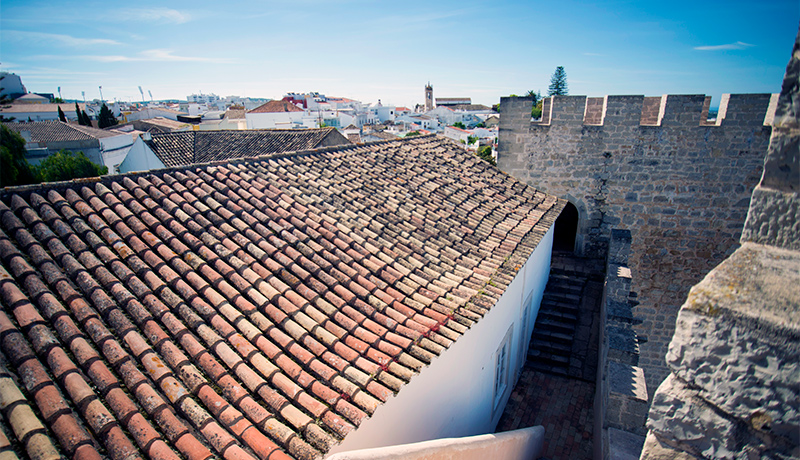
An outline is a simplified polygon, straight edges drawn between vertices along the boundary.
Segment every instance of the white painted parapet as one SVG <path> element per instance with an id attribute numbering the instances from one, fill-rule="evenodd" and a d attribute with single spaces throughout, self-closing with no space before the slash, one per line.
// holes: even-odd
<path id="1" fill-rule="evenodd" d="M 469 460 L 503 459 L 508 460 L 531 460 L 539 457 L 543 445 L 544 429 L 541 425 L 507 432 L 458 438 L 446 438 L 416 443 L 353 451 L 335 454 L 326 458 L 326 460 Z"/>

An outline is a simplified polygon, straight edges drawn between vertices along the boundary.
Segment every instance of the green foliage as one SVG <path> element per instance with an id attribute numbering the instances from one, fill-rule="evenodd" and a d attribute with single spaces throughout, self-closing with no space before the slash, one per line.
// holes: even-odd
<path id="1" fill-rule="evenodd" d="M 492 146 L 484 146 L 479 148 L 477 152 L 477 156 L 486 161 L 496 167 L 496 162 L 492 156 Z"/>
<path id="2" fill-rule="evenodd" d="M 83 121 L 83 123 L 80 123 L 86 126 L 93 127 L 91 119 L 84 109 L 81 116 Z"/>
<path id="3" fill-rule="evenodd" d="M 532 118 L 536 119 L 540 119 L 542 115 L 543 104 L 543 100 L 540 99 L 537 104 L 535 104 L 532 108 L 531 114 Z"/>
<path id="4" fill-rule="evenodd" d="M 411 131 L 405 135 L 405 137 L 409 137 L 418 136 L 422 134 L 418 131 Z"/>
<path id="5" fill-rule="evenodd" d="M 481 122 L 476 125 L 476 128 L 485 128 L 486 126 L 484 122 Z"/>
<path id="6" fill-rule="evenodd" d="M 36 182 L 35 176 L 30 165 L 25 158 L 25 140 L 17 133 L 9 129 L 7 126 L 0 124 L 0 187 L 29 184 Z"/>
<path id="7" fill-rule="evenodd" d="M 468 136 L 467 143 L 468 144 L 473 144 L 479 141 L 479 138 L 476 136 Z"/>
<path id="8" fill-rule="evenodd" d="M 98 119 L 98 127 L 102 129 L 111 126 L 118 124 L 116 119 L 113 114 L 107 106 L 103 102 Z"/>
<path id="9" fill-rule="evenodd" d="M 453 125 L 454 127 L 462 129 L 466 129 L 466 127 L 463 123 L 459 121 L 460 122 L 455 122 Z"/>
<path id="10" fill-rule="evenodd" d="M 568 95 L 568 89 L 567 78 L 566 73 L 563 66 L 557 66 L 551 78 L 550 85 L 548 89 L 548 96 L 561 95 Z"/>
<path id="11" fill-rule="evenodd" d="M 530 90 L 526 93 L 526 97 L 530 97 L 533 99 L 532 102 L 533 106 L 535 106 L 538 104 L 542 97 L 540 92 L 538 91 Z"/>
<path id="12" fill-rule="evenodd" d="M 67 121 L 66 117 L 60 106 L 58 106 L 58 114 L 60 121 L 66 123 Z"/>
<path id="13" fill-rule="evenodd" d="M 59 97 L 55 97 L 52 102 L 53 103 L 64 103 L 64 101 L 63 99 Z"/>
<path id="14" fill-rule="evenodd" d="M 67 150 L 61 150 L 55 154 L 47 157 L 42 162 L 35 170 L 39 180 L 43 182 L 62 181 L 80 178 L 100 176 L 108 173 L 108 168 L 105 166 L 99 166 L 93 163 L 87 158 L 83 152 L 76 154 Z"/>

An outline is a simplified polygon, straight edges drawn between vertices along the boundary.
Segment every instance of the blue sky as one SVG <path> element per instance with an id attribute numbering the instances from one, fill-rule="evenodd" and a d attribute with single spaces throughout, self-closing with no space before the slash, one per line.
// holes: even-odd
<path id="1" fill-rule="evenodd" d="M 64 98 L 100 98 L 98 86 L 102 86 L 104 99 L 141 100 L 138 85 L 158 99 L 183 99 L 192 93 L 278 98 L 287 92 L 317 91 L 329 95 L 410 107 L 423 101 L 423 86 L 430 80 L 436 97 L 471 97 L 474 103 L 496 104 L 501 96 L 535 90 L 546 93 L 550 76 L 557 65 L 566 67 L 570 94 L 601 96 L 607 94 L 708 94 L 716 106 L 722 93 L 778 92 L 800 20 L 799 0 L 659 1 L 435 1 L 384 2 L 353 0 L 214 1 L 126 2 L 3 0 L 0 4 L 0 69 L 18 73 L 29 91 L 57 93 L 59 85 Z"/>

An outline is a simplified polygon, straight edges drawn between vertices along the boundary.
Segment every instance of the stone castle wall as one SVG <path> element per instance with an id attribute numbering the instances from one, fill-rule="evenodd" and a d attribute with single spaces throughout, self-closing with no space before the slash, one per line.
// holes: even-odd
<path id="1" fill-rule="evenodd" d="M 648 98 L 641 96 L 611 96 L 587 99 L 583 96 L 561 96 L 545 99 L 541 122 L 531 122 L 531 98 L 502 98 L 500 106 L 501 120 L 499 135 L 498 166 L 504 171 L 548 193 L 567 199 L 578 209 L 579 219 L 576 252 L 588 256 L 605 257 L 612 228 L 631 230 L 632 240 L 630 267 L 635 276 L 631 284 L 641 303 L 635 314 L 644 321 L 635 329 L 642 339 L 639 364 L 645 371 L 650 396 L 667 374 L 664 357 L 673 334 L 677 313 L 690 288 L 737 248 L 753 189 L 760 178 L 771 131 L 768 114 L 776 101 L 770 94 L 724 95 L 716 121 L 707 121 L 710 98 L 702 95 L 671 96 Z"/>

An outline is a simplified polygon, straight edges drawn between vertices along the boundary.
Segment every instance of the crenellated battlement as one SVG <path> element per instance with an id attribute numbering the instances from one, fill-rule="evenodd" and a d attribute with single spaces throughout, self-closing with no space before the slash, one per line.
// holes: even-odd
<path id="1" fill-rule="evenodd" d="M 531 121 L 532 98 L 501 98 L 497 167 L 539 189 L 571 201 L 579 215 L 574 249 L 585 256 L 604 257 L 613 229 L 630 230 L 632 237 L 631 268 L 636 275 L 634 290 L 639 292 L 644 323 L 635 327 L 638 335 L 649 340 L 641 346 L 639 366 L 646 370 L 647 387 L 652 393 L 668 372 L 662 361 L 674 329 L 675 314 L 689 291 L 711 267 L 723 260 L 738 244 L 752 192 L 761 175 L 778 99 L 769 94 L 734 94 L 722 96 L 718 117 L 708 121 L 711 98 L 705 95 L 627 96 L 560 96 L 544 99 L 542 120 Z"/>
<path id="2" fill-rule="evenodd" d="M 600 97 L 572 96 L 552 96 L 544 99 L 542 119 L 531 123 L 538 126 L 551 126 L 555 124 L 594 126 L 617 126 L 621 125 L 689 127 L 696 126 L 746 126 L 769 125 L 774 116 L 778 94 L 724 94 L 720 101 L 718 114 L 715 119 L 708 120 L 711 97 L 703 95 L 666 95 L 655 97 L 617 95 Z"/>

